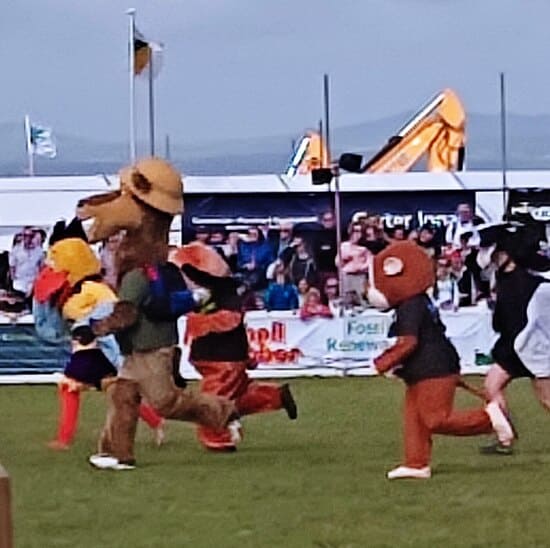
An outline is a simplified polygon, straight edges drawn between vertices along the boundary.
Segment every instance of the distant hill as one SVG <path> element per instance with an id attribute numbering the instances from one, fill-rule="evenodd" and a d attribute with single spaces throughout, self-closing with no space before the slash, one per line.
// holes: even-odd
<path id="1" fill-rule="evenodd" d="M 283 172 L 290 157 L 292 142 L 301 136 L 288 134 L 249 139 L 203 142 L 190 145 L 174 142 L 170 146 L 172 159 L 187 175 L 227 175 Z M 128 148 L 126 143 L 98 141 L 81 136 L 57 134 L 58 158 L 51 160 L 37 158 L 35 164 L 36 173 L 47 175 L 114 173 L 127 162 Z M 508 153 L 508 168 L 513 169 L 550 169 L 550 115 L 530 116 L 509 114 L 507 118 Z M 331 138 L 335 156 L 345 151 L 361 152 L 366 158 L 375 153 L 414 113 L 405 113 L 373 121 L 347 126 L 334 128 Z M 499 115 L 469 113 L 467 130 L 467 169 L 499 169 L 501 165 L 500 132 Z M 0 161 L 0 176 L 21 175 L 25 173 L 27 161 L 23 144 L 23 124 L 9 123 L 0 123 L 0 142 L 3 146 Z M 147 150 L 145 144 L 139 149 Z"/>

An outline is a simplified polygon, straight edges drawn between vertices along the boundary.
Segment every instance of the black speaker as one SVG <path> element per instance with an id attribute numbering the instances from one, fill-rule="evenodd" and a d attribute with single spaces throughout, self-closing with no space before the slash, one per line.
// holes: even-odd
<path id="1" fill-rule="evenodd" d="M 333 175 L 331 168 L 319 168 L 311 170 L 312 185 L 321 185 L 328 184 L 332 181 Z"/>
<path id="2" fill-rule="evenodd" d="M 361 155 L 353 153 L 343 153 L 339 159 L 339 167 L 343 170 L 354 173 L 362 173 L 362 164 L 363 158 Z"/>

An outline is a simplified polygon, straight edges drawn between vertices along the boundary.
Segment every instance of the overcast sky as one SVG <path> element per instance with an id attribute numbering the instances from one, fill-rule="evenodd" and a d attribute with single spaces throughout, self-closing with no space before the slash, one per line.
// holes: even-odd
<path id="1" fill-rule="evenodd" d="M 128 6 L 137 8 L 137 26 L 146 37 L 165 44 L 164 66 L 156 82 L 158 134 L 169 134 L 180 143 L 232 137 L 251 137 L 293 133 L 315 125 L 322 114 L 322 77 L 328 72 L 331 84 L 331 122 L 333 127 L 371 120 L 417 108 L 443 87 L 454 87 L 470 111 L 490 113 L 499 112 L 499 71 L 506 73 L 508 111 L 531 114 L 550 113 L 550 0 L 133 0 L 2 0 L 0 19 L 0 60 L 2 65 L 0 123 L 18 121 L 28 112 L 36 120 L 50 125 L 59 132 L 119 141 L 126 139 L 128 124 L 128 87 L 127 64 Z M 146 132 L 146 82 L 137 81 L 137 93 L 140 135 Z"/>

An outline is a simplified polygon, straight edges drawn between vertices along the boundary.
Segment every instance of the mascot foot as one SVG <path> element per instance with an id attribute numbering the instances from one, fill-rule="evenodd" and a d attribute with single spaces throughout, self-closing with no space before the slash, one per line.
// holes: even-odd
<path id="1" fill-rule="evenodd" d="M 231 442 L 235 445 L 242 441 L 243 437 L 242 425 L 239 420 L 233 420 L 228 424 L 227 428 L 230 434 Z"/>
<path id="2" fill-rule="evenodd" d="M 505 456 L 512 455 L 514 452 L 512 445 L 504 445 L 496 440 L 488 444 L 480 447 L 479 450 L 481 454 L 486 455 L 501 455 Z"/>
<path id="3" fill-rule="evenodd" d="M 486 413 L 488 414 L 494 431 L 500 444 L 506 446 L 510 446 L 516 437 L 515 430 L 510 420 L 499 405 L 499 404 L 493 401 L 488 404 L 485 408 Z"/>
<path id="4" fill-rule="evenodd" d="M 70 445 L 55 439 L 47 443 L 47 447 L 52 450 L 57 451 L 66 451 L 70 449 Z"/>
<path id="5" fill-rule="evenodd" d="M 96 468 L 104 470 L 114 470 L 118 471 L 125 470 L 131 470 L 135 469 L 135 463 L 131 462 L 124 462 L 120 461 L 116 458 L 109 455 L 100 454 L 96 454 L 89 457 L 89 463 Z"/>
<path id="6" fill-rule="evenodd" d="M 429 479 L 431 476 L 431 471 L 430 467 L 417 468 L 413 468 L 404 466 L 400 466 L 392 470 L 387 473 L 387 479 L 407 479 L 411 478 L 416 479 Z"/>
<path id="7" fill-rule="evenodd" d="M 280 388 L 281 402 L 283 407 L 288 415 L 289 419 L 293 420 L 297 419 L 298 413 L 297 406 L 288 384 L 283 384 Z"/>
<path id="8" fill-rule="evenodd" d="M 166 436 L 165 427 L 166 421 L 163 419 L 159 425 L 158 427 L 153 430 L 153 434 L 154 442 L 157 447 L 159 447 L 164 443 Z"/>

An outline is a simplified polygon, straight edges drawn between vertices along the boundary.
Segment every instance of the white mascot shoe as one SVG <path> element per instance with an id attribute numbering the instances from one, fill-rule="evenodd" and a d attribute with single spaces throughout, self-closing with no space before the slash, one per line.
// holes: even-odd
<path id="1" fill-rule="evenodd" d="M 230 434 L 231 442 L 236 445 L 241 442 L 243 437 L 242 432 L 242 426 L 239 420 L 232 420 L 227 426 Z"/>
<path id="2" fill-rule="evenodd" d="M 507 446 L 511 445 L 516 436 L 514 430 L 513 426 L 497 402 L 492 401 L 485 407 L 485 411 L 489 416 L 493 429 L 495 432 L 498 440 L 502 445 Z"/>
<path id="3" fill-rule="evenodd" d="M 109 455 L 97 454 L 89 457 L 89 463 L 93 466 L 99 469 L 106 470 L 115 470 L 119 471 L 124 470 L 131 470 L 135 469 L 135 466 L 131 464 L 122 463 L 117 459 Z"/>
<path id="4" fill-rule="evenodd" d="M 413 468 L 404 466 L 400 466 L 392 470 L 387 473 L 387 479 L 406 479 L 410 478 L 419 479 L 429 479 L 431 476 L 431 471 L 430 467 L 417 468 Z"/>

